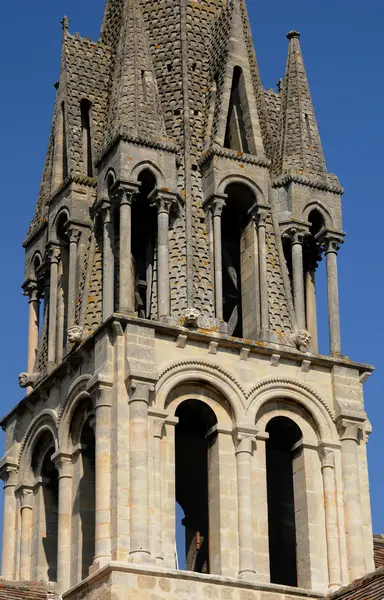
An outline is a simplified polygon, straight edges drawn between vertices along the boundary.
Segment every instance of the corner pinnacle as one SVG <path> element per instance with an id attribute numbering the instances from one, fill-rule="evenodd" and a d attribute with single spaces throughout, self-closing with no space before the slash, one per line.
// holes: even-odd
<path id="1" fill-rule="evenodd" d="M 295 39 L 300 39 L 300 33 L 294 30 L 291 30 L 287 35 L 288 40 Z"/>
<path id="2" fill-rule="evenodd" d="M 68 30 L 70 21 L 68 17 L 66 16 L 64 16 L 61 22 L 63 33 L 66 33 Z"/>

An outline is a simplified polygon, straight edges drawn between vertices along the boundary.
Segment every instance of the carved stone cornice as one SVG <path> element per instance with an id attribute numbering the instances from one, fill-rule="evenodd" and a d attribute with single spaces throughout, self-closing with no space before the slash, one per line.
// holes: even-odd
<path id="1" fill-rule="evenodd" d="M 199 167 L 203 168 L 211 159 L 215 157 L 233 160 L 237 162 L 244 163 L 267 168 L 271 165 L 271 161 L 267 158 L 263 156 L 259 156 L 248 154 L 234 150 L 223 148 L 220 146 L 213 145 L 202 155 L 198 162 Z"/>
<path id="2" fill-rule="evenodd" d="M 272 187 L 275 188 L 284 186 L 290 183 L 296 183 L 316 189 L 341 195 L 344 195 L 344 189 L 340 184 L 336 176 L 332 174 L 328 174 L 323 178 L 293 174 L 285 174 L 278 177 L 272 181 Z"/>
<path id="3" fill-rule="evenodd" d="M 135 145 L 164 151 L 175 155 L 179 150 L 177 145 L 167 140 L 161 141 L 132 135 L 123 127 L 105 143 L 98 156 L 96 157 L 95 166 L 98 167 L 106 155 L 120 142 L 126 142 Z"/>

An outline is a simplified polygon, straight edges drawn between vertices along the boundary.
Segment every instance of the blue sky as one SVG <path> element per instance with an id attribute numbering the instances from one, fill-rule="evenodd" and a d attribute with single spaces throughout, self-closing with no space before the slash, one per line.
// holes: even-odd
<path id="1" fill-rule="evenodd" d="M 381 180 L 384 164 L 382 140 L 384 133 L 383 23 L 384 7 L 382 0 L 323 0 L 315 2 L 306 0 L 275 0 L 271 2 L 247 0 L 262 79 L 266 87 L 273 87 L 284 72 L 287 49 L 286 33 L 293 28 L 302 33 L 302 46 L 329 171 L 337 174 L 346 191 L 343 201 L 346 242 L 340 253 L 340 286 L 343 352 L 354 360 L 374 364 L 377 369 L 365 386 L 366 407 L 374 430 L 368 445 L 374 528 L 375 532 L 384 532 L 384 513 L 382 509 L 384 440 L 381 429 L 384 418 L 382 391 L 384 381 L 383 338 L 383 280 L 382 225 L 384 221 L 384 195 Z M 53 85 L 59 76 L 61 33 L 60 21 L 65 13 L 71 18 L 70 31 L 97 39 L 105 0 L 22 0 L 18 2 L 1 2 L 2 33 L 0 37 L 1 77 L 0 114 L 2 184 L 0 188 L 3 226 L 0 237 L 0 253 L 3 267 L 0 305 L 2 340 L 0 347 L 1 380 L 0 411 L 4 415 L 23 396 L 17 384 L 17 375 L 26 365 L 28 302 L 21 294 L 20 286 L 23 280 L 23 251 L 21 245 L 34 210 L 48 138 L 55 94 Z M 325 302 L 321 300 L 320 314 L 321 346 L 326 347 Z M 324 297 L 324 270 L 321 266 L 319 279 L 320 295 Z"/>

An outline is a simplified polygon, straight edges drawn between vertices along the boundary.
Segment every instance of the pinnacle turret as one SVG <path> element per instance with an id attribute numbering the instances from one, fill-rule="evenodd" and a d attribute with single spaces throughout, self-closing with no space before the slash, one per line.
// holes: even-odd
<path id="1" fill-rule="evenodd" d="M 300 45 L 300 34 L 296 31 L 290 31 L 287 35 L 289 42 L 288 56 L 284 80 L 281 86 L 281 109 L 274 155 L 273 171 L 275 176 L 290 174 L 320 177 L 326 175 L 327 171 L 317 124 L 313 105 Z"/>

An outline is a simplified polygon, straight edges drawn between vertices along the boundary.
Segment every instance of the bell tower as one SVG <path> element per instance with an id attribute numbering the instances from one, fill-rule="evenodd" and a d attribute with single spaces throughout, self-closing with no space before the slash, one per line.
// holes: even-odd
<path id="1" fill-rule="evenodd" d="M 318 599 L 374 569 L 366 448 L 370 424 L 364 409 L 363 384 L 373 367 L 352 361 L 342 354 L 339 317 L 337 255 L 344 238 L 341 214 L 342 186 L 327 170 L 301 51 L 299 32 L 289 32 L 286 72 L 277 92 L 262 87 L 244 0 L 107 0 L 100 38 L 97 42 L 69 32 L 69 20 L 64 17 L 60 76 L 50 139 L 35 214 L 24 242 L 26 252 L 24 292 L 29 299 L 28 366 L 18 379 L 27 394 L 1 422 L 6 432 L 6 450 L 0 469 L 5 486 L 2 574 L 6 579 L 54 582 L 64 600 L 95 600 L 207 598 L 242 600 Z M 330 345 L 328 355 L 318 354 L 316 268 L 322 254 L 326 256 Z"/>

